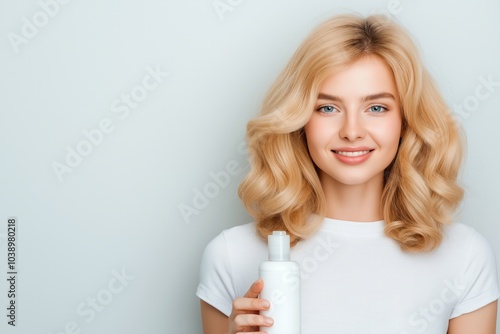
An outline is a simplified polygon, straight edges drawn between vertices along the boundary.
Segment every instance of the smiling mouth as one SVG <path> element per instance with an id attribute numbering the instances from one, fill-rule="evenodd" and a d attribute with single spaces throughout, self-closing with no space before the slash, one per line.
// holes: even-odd
<path id="1" fill-rule="evenodd" d="M 332 152 L 343 156 L 354 157 L 364 155 L 369 153 L 373 151 L 373 150 L 355 151 L 340 151 L 332 150 Z"/>

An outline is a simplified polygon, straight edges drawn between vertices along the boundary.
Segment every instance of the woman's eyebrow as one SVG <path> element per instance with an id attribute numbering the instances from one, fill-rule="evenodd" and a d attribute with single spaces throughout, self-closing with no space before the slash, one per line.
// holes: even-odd
<path id="1" fill-rule="evenodd" d="M 319 93 L 318 95 L 318 99 L 327 100 L 335 101 L 340 102 L 342 102 L 342 99 L 339 97 L 323 93 Z"/>
<path id="2" fill-rule="evenodd" d="M 382 98 L 390 98 L 394 100 L 395 100 L 395 97 L 390 93 L 386 92 L 382 92 L 382 93 L 373 94 L 366 96 L 361 99 L 362 102 L 366 102 L 368 101 L 377 99 Z"/>
<path id="3" fill-rule="evenodd" d="M 365 102 L 381 98 L 390 98 L 394 100 L 395 100 L 395 98 L 391 93 L 385 92 L 380 92 L 382 93 L 371 94 L 366 96 L 362 98 L 361 99 L 362 102 Z M 344 101 L 340 98 L 340 97 L 323 93 L 319 93 L 318 95 L 318 99 L 335 101 L 340 102 Z"/>

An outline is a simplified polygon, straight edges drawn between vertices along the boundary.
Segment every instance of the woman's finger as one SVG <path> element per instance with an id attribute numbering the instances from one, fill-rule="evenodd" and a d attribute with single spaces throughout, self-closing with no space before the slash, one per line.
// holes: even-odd
<path id="1" fill-rule="evenodd" d="M 272 326 L 273 323 L 273 319 L 271 318 L 260 315 L 254 314 L 240 314 L 235 317 L 234 322 L 237 328 L 253 327 L 262 326 L 268 327 Z"/>
<path id="2" fill-rule="evenodd" d="M 264 284 L 262 279 L 258 279 L 258 280 L 254 282 L 244 296 L 246 298 L 257 298 L 260 292 L 262 291 L 263 287 Z"/>
<path id="3" fill-rule="evenodd" d="M 268 309 L 270 305 L 269 301 L 263 299 L 253 298 L 238 298 L 233 301 L 233 310 L 238 311 L 236 312 L 247 311 L 257 311 L 264 310 Z"/>

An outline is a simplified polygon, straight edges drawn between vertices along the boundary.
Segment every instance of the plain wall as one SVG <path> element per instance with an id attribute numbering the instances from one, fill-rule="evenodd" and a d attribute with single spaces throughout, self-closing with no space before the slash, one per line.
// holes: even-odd
<path id="1" fill-rule="evenodd" d="M 425 62 L 464 128 L 468 141 L 468 153 L 462 176 L 467 192 L 459 221 L 472 226 L 487 237 L 500 260 L 500 228 L 497 214 L 500 162 L 497 145 L 500 141 L 500 2 L 491 0 L 463 1 L 400 0 L 396 1 L 262 1 L 221 0 L 77 1 L 0 1 L 0 94 L 0 263 L 6 275 L 7 217 L 17 216 L 17 327 L 7 326 L 7 280 L 0 280 L 1 333 L 144 333 L 200 333 L 199 302 L 195 295 L 201 255 L 206 244 L 223 229 L 251 221 L 235 193 L 248 167 L 244 141 L 246 122 L 257 113 L 266 91 L 310 29 L 331 15 L 348 12 L 383 13 L 407 27 L 420 45 Z M 488 96 L 477 95 L 478 87 L 489 79 Z"/>

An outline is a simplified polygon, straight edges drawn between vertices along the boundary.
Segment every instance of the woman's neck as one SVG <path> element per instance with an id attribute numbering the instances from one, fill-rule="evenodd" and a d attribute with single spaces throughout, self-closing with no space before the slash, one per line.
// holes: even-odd
<path id="1" fill-rule="evenodd" d="M 326 199 L 327 208 L 326 217 L 334 219 L 363 222 L 371 222 L 383 219 L 381 200 L 383 188 L 383 175 L 372 179 L 365 183 L 357 185 L 348 185 L 340 183 L 329 176 L 321 175 L 320 179 Z"/>

